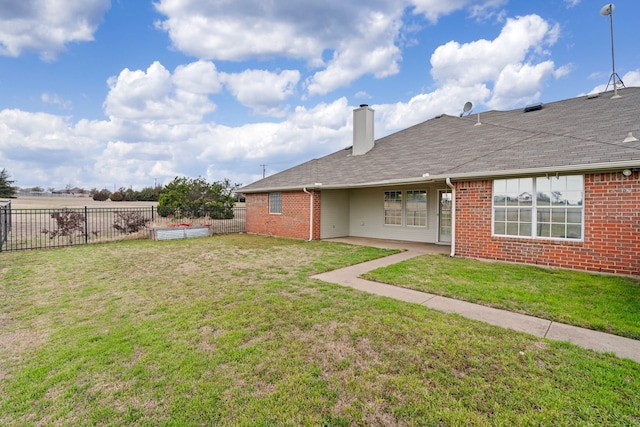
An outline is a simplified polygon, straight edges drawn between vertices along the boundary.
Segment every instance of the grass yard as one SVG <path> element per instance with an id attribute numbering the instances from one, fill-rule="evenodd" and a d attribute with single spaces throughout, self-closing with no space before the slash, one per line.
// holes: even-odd
<path id="1" fill-rule="evenodd" d="M 355 425 L 510 425 L 640 426 L 640 364 L 629 361 L 442 313 L 414 304 L 409 304 L 310 279 L 308 275 L 383 256 L 389 251 L 325 242 L 310 242 L 245 235 L 227 235 L 208 238 L 157 242 L 145 240 L 40 251 L 1 253 L 0 263 L 0 425 L 237 425 L 241 426 L 298 425 L 350 426 Z"/>
<path id="2" fill-rule="evenodd" d="M 626 277 L 494 262 L 490 262 L 444 256 L 424 256 L 366 273 L 366 278 L 417 290 L 527 314 L 554 321 L 606 332 L 640 340 L 640 280 Z"/>

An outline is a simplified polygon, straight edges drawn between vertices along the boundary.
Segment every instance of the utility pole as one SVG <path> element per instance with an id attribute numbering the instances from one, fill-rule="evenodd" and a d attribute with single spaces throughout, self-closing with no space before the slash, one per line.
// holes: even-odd
<path id="1" fill-rule="evenodd" d="M 266 174 L 266 167 L 269 165 L 263 164 L 259 165 L 262 167 L 263 171 L 263 179 L 265 178 Z"/>

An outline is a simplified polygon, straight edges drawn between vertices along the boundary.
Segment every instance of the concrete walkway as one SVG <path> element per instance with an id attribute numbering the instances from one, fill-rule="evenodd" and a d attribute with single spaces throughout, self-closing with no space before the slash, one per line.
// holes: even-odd
<path id="1" fill-rule="evenodd" d="M 328 239 L 328 240 L 345 243 L 404 250 L 397 254 L 344 268 L 312 276 L 313 278 L 354 288 L 363 291 L 425 306 L 448 313 L 456 313 L 468 318 L 550 339 L 570 342 L 581 347 L 602 352 L 611 352 L 622 358 L 628 358 L 640 363 L 640 341 L 618 336 L 559 323 L 535 317 L 475 304 L 422 292 L 362 279 L 360 275 L 377 268 L 384 267 L 418 256 L 431 253 L 449 253 L 449 246 L 375 239 L 353 238 Z"/>

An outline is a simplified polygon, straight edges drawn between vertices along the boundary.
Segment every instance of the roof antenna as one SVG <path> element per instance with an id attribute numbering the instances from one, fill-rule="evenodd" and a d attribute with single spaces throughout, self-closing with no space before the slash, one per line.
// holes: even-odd
<path id="1" fill-rule="evenodd" d="M 471 102 L 467 102 L 464 104 L 463 111 L 460 115 L 460 117 L 462 117 L 466 114 L 467 116 L 471 114 L 472 109 L 473 105 Z"/>
<path id="2" fill-rule="evenodd" d="M 615 70 L 614 50 L 613 27 L 613 12 L 615 8 L 615 4 L 609 3 L 600 8 L 600 14 L 603 16 L 609 16 L 610 24 L 611 44 L 612 66 L 612 73 L 605 89 L 605 93 L 608 89 L 609 85 L 612 85 L 614 89 L 614 95 L 612 99 L 621 97 L 617 93 L 618 86 L 625 87 L 623 82 L 618 75 Z"/>

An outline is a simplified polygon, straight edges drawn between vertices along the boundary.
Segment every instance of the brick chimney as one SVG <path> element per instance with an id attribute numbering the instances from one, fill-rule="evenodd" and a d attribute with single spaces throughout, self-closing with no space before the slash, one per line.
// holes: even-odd
<path id="1" fill-rule="evenodd" d="M 353 111 L 353 140 L 352 154 L 353 156 L 365 154 L 374 147 L 374 110 L 370 108 L 367 104 L 361 104 L 360 107 Z"/>

